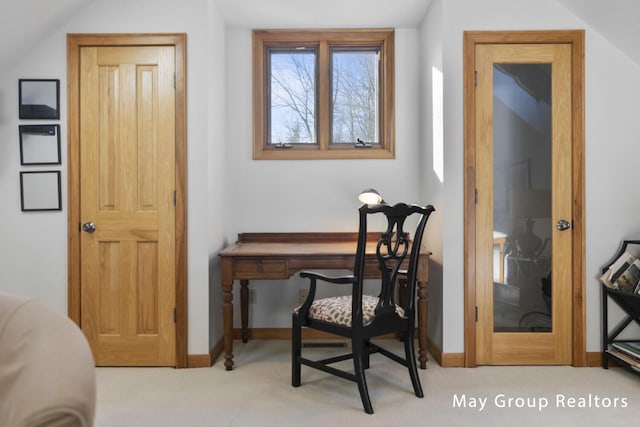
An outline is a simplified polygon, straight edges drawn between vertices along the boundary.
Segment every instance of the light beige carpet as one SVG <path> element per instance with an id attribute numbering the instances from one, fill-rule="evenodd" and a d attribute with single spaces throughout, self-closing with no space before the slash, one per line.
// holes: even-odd
<path id="1" fill-rule="evenodd" d="M 425 397 L 421 400 L 413 394 L 407 370 L 377 354 L 372 357 L 367 379 L 375 414 L 369 416 L 363 412 L 356 384 L 303 366 L 301 387 L 293 388 L 290 384 L 290 349 L 288 341 L 257 341 L 246 343 L 234 342 L 236 369 L 226 372 L 220 359 L 212 368 L 192 369 L 152 368 L 97 368 L 97 406 L 96 425 L 100 427 L 149 426 L 416 426 L 637 426 L 640 421 L 640 376 L 619 368 L 517 367 L 441 368 L 430 358 L 427 370 L 419 370 Z M 328 354 L 336 349 L 312 349 L 305 353 Z"/>

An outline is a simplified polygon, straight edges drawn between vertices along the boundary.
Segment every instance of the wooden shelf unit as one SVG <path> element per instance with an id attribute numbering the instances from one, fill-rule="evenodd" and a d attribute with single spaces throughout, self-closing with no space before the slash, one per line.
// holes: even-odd
<path id="1" fill-rule="evenodd" d="M 609 361 L 612 360 L 621 366 L 630 368 L 640 374 L 640 357 L 635 357 L 612 347 L 612 344 L 620 342 L 633 342 L 640 343 L 640 339 L 618 339 L 618 336 L 630 325 L 634 322 L 640 326 L 640 294 L 613 289 L 602 284 L 602 365 L 604 369 L 608 368 Z M 608 319 L 608 306 L 609 300 L 613 300 L 625 313 L 625 317 L 611 330 L 609 330 Z M 620 249 L 613 259 L 603 270 L 603 274 L 627 249 L 627 245 L 640 245 L 640 240 L 624 240 Z"/>

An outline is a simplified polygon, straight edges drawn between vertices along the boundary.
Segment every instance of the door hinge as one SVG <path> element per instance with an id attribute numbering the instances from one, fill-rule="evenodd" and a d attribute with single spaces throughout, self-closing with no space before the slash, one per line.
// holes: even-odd
<path id="1" fill-rule="evenodd" d="M 176 308 L 174 308 L 173 313 L 173 319 L 174 323 L 177 323 L 177 312 Z"/>
<path id="2" fill-rule="evenodd" d="M 475 306 L 475 320 L 477 323 L 478 319 L 478 308 L 479 307 Z"/>
<path id="3" fill-rule="evenodd" d="M 474 70 L 474 87 L 477 87 L 477 79 L 478 77 L 477 70 Z"/>
<path id="4" fill-rule="evenodd" d="M 176 86 L 176 74 L 174 71 L 173 76 L 173 87 L 175 90 Z"/>
<path id="5" fill-rule="evenodd" d="M 474 203 L 477 204 L 478 204 L 478 191 L 479 190 L 475 189 L 474 194 Z"/>
<path id="6" fill-rule="evenodd" d="M 173 196 L 173 202 L 175 208 L 176 205 L 176 192 L 174 189 Z"/>

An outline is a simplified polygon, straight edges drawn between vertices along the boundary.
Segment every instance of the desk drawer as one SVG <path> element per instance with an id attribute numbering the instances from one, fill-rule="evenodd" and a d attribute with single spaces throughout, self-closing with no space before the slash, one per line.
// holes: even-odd
<path id="1" fill-rule="evenodd" d="M 282 278 L 286 278 L 286 264 L 284 260 L 272 260 L 250 259 L 242 259 L 235 262 L 235 272 L 234 276 L 239 279 L 267 279 L 271 278 L 275 279 Z"/>

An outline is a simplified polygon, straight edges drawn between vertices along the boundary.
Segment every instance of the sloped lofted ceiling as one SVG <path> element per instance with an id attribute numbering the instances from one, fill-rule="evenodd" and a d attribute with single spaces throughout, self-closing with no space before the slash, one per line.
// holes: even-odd
<path id="1" fill-rule="evenodd" d="M 415 28 L 421 24 L 431 0 L 325 0 L 321 1 L 309 0 L 214 0 L 225 19 L 230 24 L 253 27 L 325 27 L 402 27 Z M 11 0 L 3 3 L 0 18 L 0 71 L 6 68 L 26 50 L 30 50 L 52 30 L 66 21 L 77 9 L 95 1 L 109 1 L 107 0 Z"/>
<path id="2" fill-rule="evenodd" d="M 65 21 L 75 10 L 94 0 L 16 0 L 3 2 L 0 21 L 0 71 L 9 66 L 25 50 L 29 50 L 55 28 Z"/>
<path id="3" fill-rule="evenodd" d="M 636 0 L 556 0 L 590 26 L 631 58 L 635 63 L 640 64 L 640 46 L 638 42 L 640 38 L 640 1 Z"/>
<path id="4" fill-rule="evenodd" d="M 420 25 L 432 0 L 214 0 L 225 19 L 230 24 L 255 28 L 330 27 L 392 27 L 415 28 Z M 6 68 L 25 50 L 29 50 L 55 28 L 60 25 L 79 8 L 97 0 L 13 0 L 3 5 L 0 20 L 0 71 Z M 556 0 L 628 55 L 635 62 L 640 64 L 640 18 L 640 0 Z"/>

